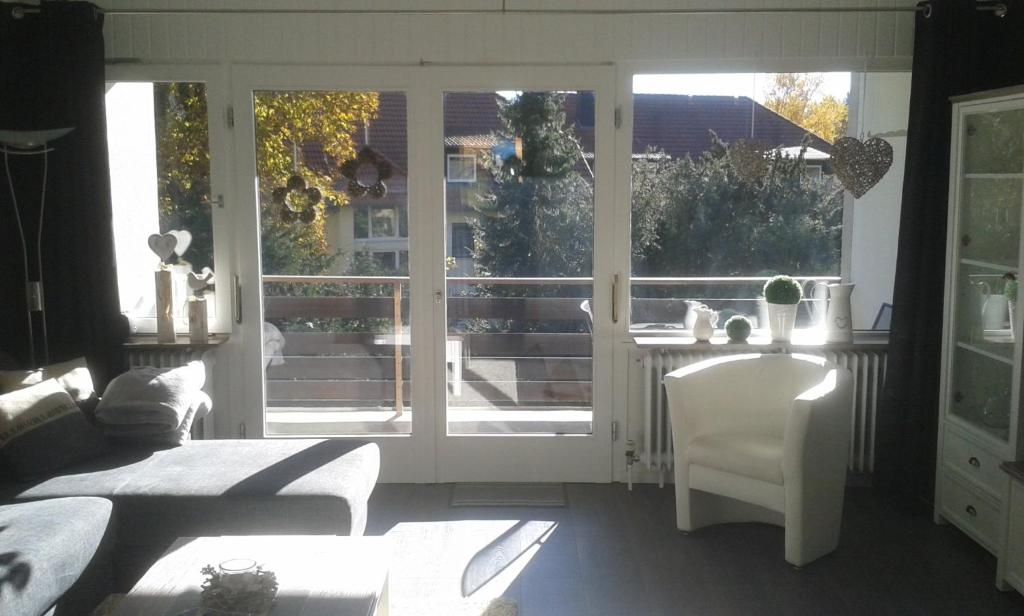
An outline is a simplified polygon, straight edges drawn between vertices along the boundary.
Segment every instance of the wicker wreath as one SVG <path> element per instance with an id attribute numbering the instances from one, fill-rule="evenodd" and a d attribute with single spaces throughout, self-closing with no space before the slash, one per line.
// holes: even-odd
<path id="1" fill-rule="evenodd" d="M 393 170 L 390 162 L 369 147 L 365 147 L 360 150 L 355 158 L 346 161 L 340 166 L 341 174 L 348 180 L 347 191 L 353 197 L 359 197 L 365 195 L 378 199 L 384 197 L 387 193 L 386 180 L 391 177 Z M 366 184 L 359 180 L 359 171 L 365 166 L 373 167 L 376 173 L 376 178 L 374 182 Z"/>

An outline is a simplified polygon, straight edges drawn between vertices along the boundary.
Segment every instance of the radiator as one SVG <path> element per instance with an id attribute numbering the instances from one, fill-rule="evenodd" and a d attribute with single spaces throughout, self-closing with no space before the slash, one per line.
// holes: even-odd
<path id="1" fill-rule="evenodd" d="M 129 347 L 127 353 L 128 364 L 130 368 L 149 366 L 161 368 L 171 368 L 184 365 L 193 360 L 203 359 L 202 354 L 189 347 L 179 348 L 153 349 L 133 349 Z"/>
<path id="2" fill-rule="evenodd" d="M 674 468 L 670 422 L 665 391 L 662 381 L 665 374 L 681 367 L 703 360 L 728 354 L 749 353 L 747 349 L 714 351 L 647 350 L 642 354 L 643 380 L 643 439 L 640 449 L 640 462 L 650 470 L 660 474 Z M 868 475 L 873 471 L 874 463 L 876 414 L 883 387 L 887 356 L 884 350 L 854 350 L 817 352 L 801 350 L 805 354 L 820 356 L 850 370 L 853 376 L 854 398 L 850 411 L 851 443 L 849 458 L 849 471 Z"/>

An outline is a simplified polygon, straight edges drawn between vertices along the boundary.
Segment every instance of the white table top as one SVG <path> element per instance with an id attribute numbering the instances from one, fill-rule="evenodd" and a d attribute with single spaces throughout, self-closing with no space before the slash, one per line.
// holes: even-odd
<path id="1" fill-rule="evenodd" d="M 367 616 L 373 614 L 386 582 L 391 554 L 390 540 L 382 537 L 303 536 L 226 536 L 222 537 L 180 537 L 135 586 L 119 606 L 113 616 L 174 616 L 199 605 L 201 584 L 205 580 L 200 571 L 205 565 L 214 565 L 236 557 L 252 559 L 276 574 L 280 589 L 270 616 Z"/>

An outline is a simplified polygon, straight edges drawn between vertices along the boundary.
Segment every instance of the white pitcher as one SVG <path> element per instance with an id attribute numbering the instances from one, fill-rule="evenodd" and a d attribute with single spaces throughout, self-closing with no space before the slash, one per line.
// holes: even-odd
<path id="1" fill-rule="evenodd" d="M 828 284 L 828 303 L 825 320 L 825 342 L 852 342 L 853 338 L 851 295 L 855 287 L 854 283 L 844 283 L 842 284 Z"/>
<path id="2" fill-rule="evenodd" d="M 704 342 L 708 342 L 712 337 L 714 332 L 714 328 L 717 323 L 719 316 L 717 312 L 704 305 L 702 305 L 694 309 L 696 316 L 695 322 L 692 328 L 692 332 L 697 341 Z"/>

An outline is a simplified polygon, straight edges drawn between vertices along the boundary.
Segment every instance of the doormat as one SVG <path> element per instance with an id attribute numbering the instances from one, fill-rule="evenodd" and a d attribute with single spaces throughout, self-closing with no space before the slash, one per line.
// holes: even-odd
<path id="1" fill-rule="evenodd" d="M 456 483 L 453 487 L 450 504 L 451 507 L 498 506 L 551 507 L 563 507 L 567 505 L 566 489 L 563 483 Z"/>

